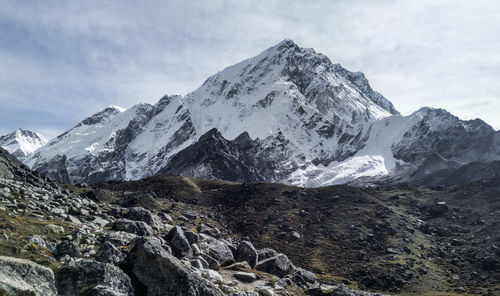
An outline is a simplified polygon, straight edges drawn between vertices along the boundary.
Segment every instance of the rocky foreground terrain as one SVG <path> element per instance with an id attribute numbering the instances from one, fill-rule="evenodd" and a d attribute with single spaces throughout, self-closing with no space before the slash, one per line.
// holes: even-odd
<path id="1" fill-rule="evenodd" d="M 33 172 L 0 148 L 0 228 L 4 234 L 0 237 L 0 295 L 292 295 L 383 295 L 375 293 L 411 295 L 499 295 L 500 291 L 500 244 L 499 221 L 500 178 L 488 179 L 457 187 L 420 187 L 362 188 L 339 186 L 309 189 L 270 183 L 236 183 L 188 178 L 171 175 L 162 175 L 131 182 L 111 182 L 91 186 L 84 184 L 69 185 L 57 184 Z"/>
<path id="2" fill-rule="evenodd" d="M 118 193 L 91 189 L 87 185 L 73 186 L 69 190 L 32 172 L 5 151 L 0 149 L 0 228 L 3 234 L 0 240 L 0 295 L 169 295 L 305 295 L 375 295 L 371 293 L 352 290 L 336 282 L 321 280 L 313 273 L 294 265 L 286 255 L 270 248 L 255 248 L 250 238 L 233 235 L 230 230 L 222 228 L 213 214 L 195 211 L 187 204 L 170 199 L 170 209 L 155 208 L 156 200 L 153 192 L 145 191 L 122 200 L 127 204 L 117 203 L 114 199 Z M 134 205 L 134 203 L 149 204 L 152 211 Z"/>

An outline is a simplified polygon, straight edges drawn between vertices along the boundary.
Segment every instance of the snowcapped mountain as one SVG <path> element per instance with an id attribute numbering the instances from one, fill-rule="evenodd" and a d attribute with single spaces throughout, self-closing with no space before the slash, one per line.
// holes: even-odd
<path id="1" fill-rule="evenodd" d="M 473 161 L 491 161 L 500 159 L 500 135 L 482 121 L 462 121 L 443 110 L 424 108 L 408 116 L 401 116 L 387 99 L 372 89 L 362 72 L 351 72 L 311 49 L 301 48 L 290 40 L 285 40 L 256 56 L 229 67 L 207 79 L 201 87 L 185 96 L 165 96 L 155 105 L 139 104 L 127 110 L 111 106 L 87 118 L 70 130 L 52 140 L 28 159 L 27 163 L 42 174 L 66 182 L 95 182 L 118 179 L 136 179 L 162 172 L 207 178 L 218 178 L 237 181 L 276 181 L 305 186 L 318 186 L 348 182 L 365 178 L 376 179 L 406 180 Z M 425 162 L 432 157 L 440 161 Z"/>
<path id="2" fill-rule="evenodd" d="M 40 134 L 29 130 L 17 129 L 17 130 L 9 134 L 0 137 L 0 146 L 9 152 L 9 153 L 22 161 L 36 150 L 41 147 L 47 143 L 47 139 Z"/>

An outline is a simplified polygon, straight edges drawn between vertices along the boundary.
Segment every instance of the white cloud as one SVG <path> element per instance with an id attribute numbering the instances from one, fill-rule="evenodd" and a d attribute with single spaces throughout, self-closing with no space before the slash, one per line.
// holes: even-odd
<path id="1" fill-rule="evenodd" d="M 312 47 L 352 70 L 365 72 L 373 87 L 393 102 L 405 115 L 427 105 L 444 108 L 464 119 L 480 117 L 499 130 L 500 120 L 496 111 L 500 110 L 500 39 L 496 37 L 500 29 L 500 1 L 270 1 L 149 1 L 138 4 L 134 1 L 35 2 L 28 6 L 16 1 L 3 5 L 0 15 L 0 87 L 0 108 L 12 108 L 14 112 L 40 111 L 39 118 L 30 118 L 30 124 L 53 131 L 58 128 L 63 131 L 90 113 L 109 104 L 129 106 L 140 101 L 155 102 L 164 94 L 184 94 L 196 88 L 209 76 L 229 65 L 255 55 L 285 38 L 292 38 L 301 46 Z M 11 116 L 0 120 L 3 129 L 24 125 L 24 118 Z"/>

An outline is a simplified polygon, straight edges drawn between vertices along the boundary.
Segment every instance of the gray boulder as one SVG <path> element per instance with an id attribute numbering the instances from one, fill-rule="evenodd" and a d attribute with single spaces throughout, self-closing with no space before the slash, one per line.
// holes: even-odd
<path id="1" fill-rule="evenodd" d="M 233 254 L 230 248 L 223 242 L 218 240 L 215 240 L 209 244 L 208 247 L 208 255 L 209 255 L 213 258 L 218 261 L 221 266 L 226 266 L 231 264 L 235 262 L 234 259 Z"/>
<path id="2" fill-rule="evenodd" d="M 174 226 L 176 227 L 172 228 L 166 236 L 165 239 L 172 245 L 174 254 L 179 257 L 189 256 L 193 256 L 193 252 L 189 242 L 180 226 Z"/>
<path id="3" fill-rule="evenodd" d="M 9 294 L 16 295 L 31 292 L 38 296 L 52 296 L 58 295 L 56 289 L 54 277 L 54 273 L 50 269 L 27 260 L 15 258 L 0 256 L 0 289 L 3 290 Z"/>
<path id="4" fill-rule="evenodd" d="M 36 244 L 38 246 L 46 249 L 47 247 L 47 245 L 44 239 L 39 235 L 34 235 L 30 237 L 29 242 L 29 243 Z"/>
<path id="5" fill-rule="evenodd" d="M 190 244 L 194 244 L 198 243 L 199 239 L 199 235 L 194 232 L 190 230 L 184 230 L 184 234 L 187 239 L 188 240 Z"/>
<path id="6" fill-rule="evenodd" d="M 224 294 L 217 287 L 193 272 L 182 264 L 179 260 L 162 248 L 160 240 L 155 238 L 148 238 L 138 242 L 133 249 L 129 258 L 129 269 L 134 276 L 146 287 L 148 296 L 172 295 L 183 296 L 223 296 Z"/>
<path id="7" fill-rule="evenodd" d="M 77 257 L 81 256 L 81 251 L 79 247 L 75 242 L 69 241 L 64 241 L 60 243 L 59 243 L 56 248 L 56 258 L 61 258 L 67 255 L 71 257 Z"/>
<path id="8" fill-rule="evenodd" d="M 100 247 L 95 256 L 95 260 L 100 261 L 98 262 L 109 263 L 115 265 L 119 265 L 123 263 L 126 259 L 126 255 L 122 253 L 119 249 L 109 242 L 104 242 L 104 244 Z"/>
<path id="9" fill-rule="evenodd" d="M 127 294 L 117 292 L 113 290 L 108 287 L 100 285 L 87 289 L 79 295 L 77 296 L 127 296 Z"/>
<path id="10" fill-rule="evenodd" d="M 133 207 L 128 210 L 124 217 L 130 220 L 137 221 L 142 221 L 152 226 L 160 226 L 161 224 L 161 220 L 158 216 L 153 214 L 148 210 L 141 207 Z"/>
<path id="11" fill-rule="evenodd" d="M 278 252 L 270 248 L 262 248 L 264 249 L 257 250 L 258 258 L 260 261 L 274 257 L 279 254 L 278 253 Z"/>
<path id="12" fill-rule="evenodd" d="M 428 210 L 429 214 L 433 217 L 437 217 L 447 212 L 449 209 L 446 203 L 447 202 L 440 201 L 442 202 L 436 202 L 430 206 Z"/>
<path id="13" fill-rule="evenodd" d="M 221 233 L 220 232 L 217 228 L 208 226 L 208 225 L 201 223 L 197 228 L 197 229 L 199 233 L 208 235 L 214 238 L 219 238 L 221 237 Z"/>
<path id="14" fill-rule="evenodd" d="M 285 254 L 279 254 L 278 255 L 268 259 L 262 260 L 264 261 L 259 261 L 255 267 L 255 269 L 275 275 L 280 277 L 284 277 L 286 275 L 292 270 L 293 266 L 292 262 L 288 258 Z"/>
<path id="15" fill-rule="evenodd" d="M 135 234 L 139 236 L 144 236 L 153 235 L 154 231 L 153 230 L 149 225 L 142 221 L 134 221 L 126 219 L 117 219 L 113 224 L 112 226 L 113 230 L 129 232 L 130 233 Z"/>
<path id="16" fill-rule="evenodd" d="M 235 253 L 235 258 L 236 262 L 240 262 L 245 261 L 248 263 L 251 268 L 254 268 L 258 261 L 258 255 L 256 250 L 252 244 L 248 241 L 242 241 L 238 246 Z"/>
<path id="17" fill-rule="evenodd" d="M 140 237 L 135 234 L 123 231 L 109 231 L 107 235 L 105 239 L 105 240 L 110 242 L 116 246 L 125 246 L 138 239 Z"/>
<path id="18" fill-rule="evenodd" d="M 60 296 L 70 296 L 79 295 L 98 285 L 105 286 L 109 290 L 126 295 L 134 296 L 134 290 L 132 286 L 130 278 L 120 269 L 113 265 L 100 262 L 93 260 L 83 260 L 73 265 L 66 265 L 56 272 L 56 285 Z"/>
<path id="19" fill-rule="evenodd" d="M 315 274 L 309 271 L 305 270 L 301 268 L 296 268 L 294 272 L 293 273 L 292 278 L 294 282 L 300 285 L 303 285 L 313 283 L 317 281 Z"/>
<path id="20" fill-rule="evenodd" d="M 256 274 L 252 272 L 238 272 L 234 274 L 234 276 L 235 278 L 243 282 L 245 282 L 249 283 L 254 282 L 257 278 Z"/>

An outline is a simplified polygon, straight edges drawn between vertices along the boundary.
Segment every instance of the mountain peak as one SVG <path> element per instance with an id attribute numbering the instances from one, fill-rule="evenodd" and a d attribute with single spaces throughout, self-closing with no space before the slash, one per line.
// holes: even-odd
<path id="1" fill-rule="evenodd" d="M 126 108 L 121 107 L 116 105 L 110 105 L 108 106 L 104 109 L 108 109 L 108 108 L 116 110 L 120 112 L 122 112 L 126 111 Z"/>
<path id="2" fill-rule="evenodd" d="M 23 160 L 32 153 L 39 148 L 46 144 L 48 141 L 45 137 L 38 133 L 33 131 L 19 128 L 11 133 L 0 137 L 0 146 L 19 159 Z"/>
<path id="3" fill-rule="evenodd" d="M 289 48 L 301 48 L 291 39 L 284 39 L 276 45 L 273 47 L 278 49 Z"/>

